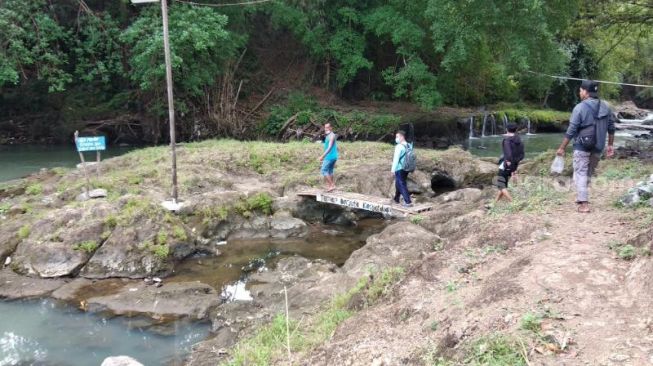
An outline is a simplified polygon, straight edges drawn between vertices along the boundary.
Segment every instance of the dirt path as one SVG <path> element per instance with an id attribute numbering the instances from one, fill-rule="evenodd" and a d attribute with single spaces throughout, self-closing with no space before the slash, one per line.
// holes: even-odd
<path id="1" fill-rule="evenodd" d="M 469 342 L 489 334 L 510 334 L 518 339 L 531 365 L 653 365 L 653 316 L 650 312 L 653 296 L 653 264 L 648 256 L 640 256 L 630 262 L 619 258 L 608 244 L 624 243 L 629 235 L 643 230 L 636 211 L 627 211 L 613 207 L 616 193 L 596 191 L 594 211 L 590 215 L 576 214 L 571 193 L 565 203 L 551 207 L 538 214 L 514 214 L 469 226 L 462 237 L 451 240 L 442 251 L 428 257 L 418 266 L 410 270 L 385 303 L 365 310 L 341 325 L 330 342 L 312 353 L 303 363 L 309 365 L 386 365 L 417 364 L 448 365 L 436 359 L 455 359 Z M 524 330 L 525 317 L 535 319 L 531 330 Z"/>

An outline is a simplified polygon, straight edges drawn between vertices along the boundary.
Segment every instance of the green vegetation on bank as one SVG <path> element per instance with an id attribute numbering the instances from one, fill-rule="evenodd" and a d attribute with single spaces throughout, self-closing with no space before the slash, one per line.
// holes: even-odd
<path id="1" fill-rule="evenodd" d="M 505 114 L 511 122 L 512 121 L 523 119 L 528 119 L 533 123 L 542 126 L 551 125 L 560 128 L 568 123 L 571 113 L 570 111 L 561 111 L 550 109 L 544 109 L 521 103 L 514 104 L 501 103 L 491 107 L 491 111 L 495 113 L 501 119 Z"/>
<path id="2" fill-rule="evenodd" d="M 325 342 L 331 337 L 337 326 L 350 317 L 359 309 L 372 305 L 382 300 L 403 277 L 405 272 L 403 268 L 392 267 L 375 274 L 361 278 L 355 287 L 343 294 L 336 296 L 326 308 L 319 311 L 308 319 L 304 319 L 301 323 L 296 320 L 287 318 L 280 314 L 273 318 L 272 322 L 259 328 L 253 335 L 240 341 L 234 348 L 229 361 L 225 364 L 231 366 L 260 365 L 268 365 L 274 359 L 285 359 L 287 350 L 287 341 L 290 340 L 290 352 L 295 353 L 307 352 Z M 288 325 L 290 333 L 286 331 Z"/>
<path id="3" fill-rule="evenodd" d="M 267 134 L 276 137 L 289 119 L 294 118 L 294 127 L 320 126 L 325 123 L 331 123 L 337 130 L 348 131 L 355 135 L 374 135 L 383 134 L 389 131 L 394 131 L 401 124 L 401 117 L 391 114 L 381 114 L 369 113 L 361 111 L 341 112 L 333 109 L 321 107 L 314 98 L 300 92 L 296 92 L 289 95 L 285 104 L 277 104 L 271 107 L 270 115 L 260 128 Z"/>
<path id="4" fill-rule="evenodd" d="M 274 1 L 243 7 L 215 7 L 169 2 L 169 18 L 173 73 L 180 140 L 216 136 L 255 137 L 263 121 L 266 132 L 274 135 L 292 107 L 275 104 L 289 92 L 308 89 L 323 100 L 404 101 L 430 111 L 442 104 L 454 106 L 485 105 L 501 102 L 525 102 L 567 109 L 577 100 L 577 81 L 564 82 L 529 72 L 651 83 L 651 9 L 640 4 L 603 0 L 540 1 L 525 0 L 514 3 L 479 0 L 452 2 L 448 0 L 344 1 Z M 13 131 L 26 139 L 68 141 L 72 132 L 91 120 L 114 120 L 105 127 L 124 133 L 138 123 L 142 128 L 131 137 L 157 143 L 166 139 L 165 80 L 160 10 L 155 6 L 134 6 L 125 1 L 65 0 L 55 2 L 7 0 L 0 3 L 0 33 L 5 39 L 0 45 L 0 129 L 8 139 Z M 318 117 L 337 120 L 362 133 L 395 123 L 394 115 L 367 115 L 302 108 L 293 110 L 301 124 Z M 541 122 L 559 119 L 548 112 L 531 111 L 530 118 Z M 621 90 L 613 86 L 605 87 L 606 96 L 618 96 Z M 634 97 L 651 100 L 650 90 L 644 90 Z M 270 104 L 257 105 L 268 94 Z M 504 112 L 519 115 L 509 108 Z"/>

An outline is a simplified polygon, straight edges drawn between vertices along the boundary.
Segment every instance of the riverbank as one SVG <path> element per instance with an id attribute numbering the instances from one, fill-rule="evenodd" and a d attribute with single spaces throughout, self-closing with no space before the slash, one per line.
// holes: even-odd
<path id="1" fill-rule="evenodd" d="M 409 186 L 417 202 L 430 202 L 438 208 L 429 213 L 360 233 L 360 242 L 336 250 L 352 253 L 332 258 L 323 251 L 337 249 L 342 238 L 354 235 L 346 226 L 366 227 L 365 221 L 381 217 L 324 205 L 297 197 L 295 192 L 320 185 L 317 169 L 321 145 L 303 142 L 284 144 L 222 140 L 179 145 L 180 196 L 185 207 L 175 216 L 158 206 L 166 197 L 168 150 L 164 147 L 135 151 L 101 163 L 99 179 L 93 173 L 91 186 L 107 189 L 107 198 L 89 201 L 80 196 L 85 182 L 79 170 L 47 171 L 0 187 L 0 263 L 7 263 L 0 273 L 0 297 L 9 299 L 53 297 L 91 313 L 149 318 L 147 329 L 171 329 L 159 326 L 177 318 L 211 323 L 211 338 L 195 346 L 187 362 L 192 365 L 214 365 L 219 361 L 251 364 L 252 351 L 282 365 L 288 362 L 283 344 L 266 344 L 285 328 L 285 320 L 286 292 L 293 334 L 292 363 L 327 364 L 385 362 L 389 364 L 423 360 L 427 352 L 451 360 L 466 356 L 469 343 L 495 331 L 516 330 L 520 310 L 537 298 L 527 283 L 508 284 L 518 272 L 502 270 L 543 238 L 556 237 L 563 246 L 576 217 L 568 193 L 556 191 L 557 180 L 528 181 L 548 169 L 548 156 L 524 162 L 524 182 L 514 182 L 514 204 L 486 206 L 495 191 L 490 185 L 497 167 L 457 148 L 441 151 L 418 149 L 418 171 L 412 174 Z M 339 189 L 385 197 L 393 191 L 388 168 L 393 146 L 377 143 L 343 143 L 337 170 Z M 652 167 L 636 161 L 611 161 L 601 165 L 602 179 L 620 184 L 596 191 L 599 213 L 607 209 L 611 214 L 595 216 L 601 223 L 630 222 L 620 229 L 634 236 L 646 211 L 622 211 L 611 206 L 614 197 L 628 188 L 621 180 L 647 174 Z M 496 329 L 491 326 L 505 305 L 511 309 L 512 323 Z M 432 347 L 423 342 L 447 342 L 452 339 L 451 350 Z M 469 310 L 482 326 L 469 328 Z M 407 325 L 405 340 L 393 332 Z M 521 340 L 534 349 L 539 345 L 526 337 Z M 463 288 L 475 289 L 457 301 Z M 360 342 L 369 346 L 353 349 L 348 345 Z M 481 298 L 495 299 L 489 309 Z M 370 318 L 381 326 L 372 332 Z M 255 247 L 251 260 L 243 252 Z M 219 278 L 239 279 L 226 285 Z M 373 340 L 359 332 L 376 333 Z M 613 239 L 598 235 L 595 241 Z M 409 298 L 416 306 L 402 302 Z"/>

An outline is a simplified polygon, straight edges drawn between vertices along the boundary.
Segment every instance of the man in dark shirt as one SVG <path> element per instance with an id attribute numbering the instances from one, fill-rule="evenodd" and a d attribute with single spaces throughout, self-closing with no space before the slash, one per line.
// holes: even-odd
<path id="1" fill-rule="evenodd" d="M 512 124 L 507 126 L 507 132 L 502 142 L 502 148 L 503 156 L 500 165 L 498 175 L 496 180 L 499 191 L 496 198 L 496 202 L 504 198 L 508 201 L 512 201 L 512 198 L 508 191 L 508 183 L 511 177 L 516 173 L 519 163 L 524 157 L 524 146 L 517 131 L 517 126 Z"/>
<path id="2" fill-rule="evenodd" d="M 571 116 L 570 123 L 562 143 L 557 151 L 557 155 L 564 156 L 567 145 L 573 139 L 573 156 L 574 178 L 577 194 L 578 213 L 590 213 L 588 188 L 591 181 L 591 177 L 597 166 L 606 143 L 606 134 L 608 144 L 606 156 L 611 158 L 614 154 L 613 146 L 615 129 L 614 116 L 608 105 L 598 99 L 598 83 L 588 80 L 583 80 L 579 92 L 581 102 L 575 106 Z M 591 148 L 584 147 L 578 136 L 587 128 L 590 132 L 593 127 L 595 143 Z"/>

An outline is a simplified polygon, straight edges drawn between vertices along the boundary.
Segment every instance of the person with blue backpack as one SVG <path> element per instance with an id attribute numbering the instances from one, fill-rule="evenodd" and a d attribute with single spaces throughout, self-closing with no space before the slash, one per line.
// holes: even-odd
<path id="1" fill-rule="evenodd" d="M 590 80 L 584 80 L 581 85 L 579 91 L 581 102 L 575 106 L 570 119 L 570 123 L 562 143 L 557 151 L 557 156 L 564 156 L 567 145 L 573 139 L 573 158 L 574 180 L 576 187 L 578 213 L 590 213 L 588 188 L 591 182 L 591 177 L 596 169 L 601 156 L 606 144 L 606 134 L 607 138 L 607 157 L 612 157 L 614 153 L 613 142 L 614 144 L 615 125 L 614 116 L 609 106 L 598 98 L 598 83 Z"/>
<path id="2" fill-rule="evenodd" d="M 400 199 L 402 196 L 404 201 L 402 204 L 403 207 L 412 207 L 412 201 L 407 186 L 407 178 L 409 173 L 415 170 L 416 161 L 412 143 L 409 143 L 406 139 L 406 133 L 400 130 L 396 133 L 395 140 L 396 145 L 395 147 L 391 171 L 395 181 L 395 186 L 396 190 L 394 198 L 391 202 L 391 204 L 400 204 Z"/>

